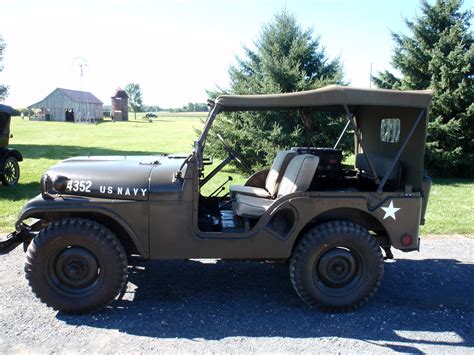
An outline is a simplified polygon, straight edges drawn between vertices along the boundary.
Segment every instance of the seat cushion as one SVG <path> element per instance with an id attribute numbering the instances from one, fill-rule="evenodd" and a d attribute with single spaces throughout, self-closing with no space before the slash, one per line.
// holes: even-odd
<path id="1" fill-rule="evenodd" d="M 266 190 L 262 188 L 249 186 L 235 185 L 230 185 L 230 190 L 233 197 L 236 194 L 241 194 L 253 196 L 266 198 L 270 198 L 271 197 L 270 193 Z"/>
<path id="2" fill-rule="evenodd" d="M 237 194 L 235 200 L 233 204 L 234 211 L 236 215 L 244 217 L 256 218 L 262 216 L 272 204 L 274 200 L 245 195 L 241 194 Z"/>
<path id="3" fill-rule="evenodd" d="M 274 160 L 267 176 L 265 184 L 265 188 L 271 196 L 275 196 L 282 178 L 289 163 L 297 154 L 297 152 L 290 150 L 278 152 Z"/>
<path id="4" fill-rule="evenodd" d="M 238 194 L 243 194 L 247 195 L 267 198 L 271 198 L 275 197 L 277 191 L 282 178 L 287 167 L 292 158 L 296 156 L 297 152 L 289 150 L 287 151 L 282 151 L 278 152 L 267 175 L 265 182 L 265 188 L 257 187 L 251 187 L 247 186 L 235 185 L 230 186 L 230 191 L 232 197 Z"/>
<path id="5" fill-rule="evenodd" d="M 286 170 L 278 190 L 278 198 L 295 192 L 305 191 L 309 188 L 318 166 L 319 162 L 319 157 L 314 155 L 306 154 L 302 154 L 292 159 Z"/>

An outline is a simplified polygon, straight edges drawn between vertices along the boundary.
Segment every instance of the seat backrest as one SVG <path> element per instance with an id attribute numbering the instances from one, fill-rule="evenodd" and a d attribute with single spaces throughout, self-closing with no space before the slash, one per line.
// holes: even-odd
<path id="1" fill-rule="evenodd" d="M 265 189 L 269 192 L 271 196 L 274 196 L 278 190 L 278 187 L 280 183 L 284 173 L 289 163 L 297 154 L 297 152 L 290 150 L 282 151 L 278 152 L 273 162 L 265 182 Z"/>
<path id="2" fill-rule="evenodd" d="M 376 172 L 379 178 L 383 178 L 386 173 L 390 168 L 393 158 L 389 158 L 373 154 L 368 154 L 372 162 Z M 364 154 L 361 153 L 356 155 L 355 166 L 358 170 L 362 172 L 367 174 L 372 175 L 370 167 Z M 400 177 L 401 173 L 401 167 L 400 162 L 397 162 L 392 172 L 388 178 L 389 181 L 398 181 Z"/>
<path id="3" fill-rule="evenodd" d="M 284 174 L 278 190 L 278 198 L 295 192 L 305 191 L 309 188 L 319 163 L 319 157 L 314 155 L 307 154 L 303 154 L 295 157 L 291 160 Z"/>

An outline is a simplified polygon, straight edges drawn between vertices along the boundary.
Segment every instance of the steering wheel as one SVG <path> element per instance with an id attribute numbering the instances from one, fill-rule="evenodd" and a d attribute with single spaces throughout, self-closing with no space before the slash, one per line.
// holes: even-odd
<path id="1" fill-rule="evenodd" d="M 242 157 L 242 156 L 229 146 L 220 134 L 217 134 L 218 139 L 221 141 L 230 158 L 235 159 L 239 164 L 248 174 L 252 174 L 253 172 L 250 168 L 248 163 Z"/>

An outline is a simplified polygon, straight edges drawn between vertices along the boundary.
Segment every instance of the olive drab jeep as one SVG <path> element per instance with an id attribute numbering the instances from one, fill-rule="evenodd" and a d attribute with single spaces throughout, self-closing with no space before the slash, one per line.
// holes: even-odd
<path id="1" fill-rule="evenodd" d="M 223 95 L 210 104 L 210 111 L 202 132 L 190 154 L 139 156 L 95 156 L 66 159 L 46 171 L 41 178 L 41 193 L 25 205 L 16 224 L 16 230 L 0 243 L 1 252 L 6 253 L 23 243 L 26 253 L 25 274 L 33 291 L 47 306 L 69 313 L 89 312 L 107 306 L 122 291 L 127 279 L 127 256 L 138 255 L 145 259 L 219 258 L 224 259 L 288 261 L 290 279 L 297 293 L 309 306 L 328 311 L 351 311 L 362 305 L 377 291 L 383 275 L 384 258 L 392 258 L 391 247 L 407 252 L 419 249 L 419 226 L 423 224 L 431 182 L 423 169 L 428 110 L 432 95 L 430 91 L 398 91 L 329 86 L 317 90 L 273 95 Z M 346 119 L 348 123 L 331 148 L 312 146 L 287 147 L 278 152 L 270 168 L 251 174 L 244 186 L 232 186 L 223 196 L 217 192 L 205 197 L 200 191 L 231 159 L 248 169 L 246 161 L 220 136 L 228 157 L 207 174 L 204 168 L 212 162 L 205 157 L 206 140 L 216 116 L 230 112 L 260 110 L 275 111 L 288 116 L 299 115 L 312 119 L 319 112 L 330 112 Z M 354 165 L 344 165 L 338 145 L 344 134 L 354 134 Z"/>

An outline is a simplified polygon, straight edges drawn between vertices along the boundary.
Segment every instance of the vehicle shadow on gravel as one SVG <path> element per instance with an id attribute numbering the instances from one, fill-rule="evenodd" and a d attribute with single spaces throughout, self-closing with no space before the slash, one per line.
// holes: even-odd
<path id="1" fill-rule="evenodd" d="M 384 281 L 378 292 L 365 306 L 355 312 L 343 314 L 328 314 L 309 309 L 295 293 L 289 280 L 287 264 L 221 262 L 206 264 L 196 261 L 168 261 L 138 262 L 130 268 L 129 285 L 126 295 L 106 309 L 91 315 L 73 316 L 58 313 L 57 318 L 69 324 L 111 329 L 134 335 L 161 338 L 177 338 L 217 340 L 229 337 L 282 337 L 299 338 L 340 337 L 362 340 L 398 351 L 416 353 L 421 351 L 412 344 L 426 344 L 469 347 L 473 346 L 474 285 L 474 265 L 451 259 L 401 260 L 386 262 Z"/>

